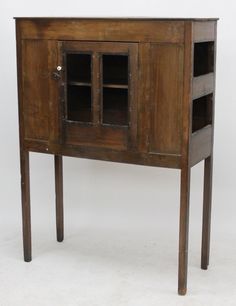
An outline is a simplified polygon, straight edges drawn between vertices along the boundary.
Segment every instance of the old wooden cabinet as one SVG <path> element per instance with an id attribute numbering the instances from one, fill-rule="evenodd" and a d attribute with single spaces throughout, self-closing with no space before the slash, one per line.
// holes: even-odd
<path id="1" fill-rule="evenodd" d="M 30 197 L 29 186 L 29 151 L 55 154 L 56 206 L 57 234 L 58 241 L 63 241 L 63 211 L 62 156 L 72 156 L 119 162 L 181 169 L 181 179 L 179 259 L 179 294 L 186 294 L 188 242 L 190 168 L 205 159 L 201 268 L 207 269 L 209 258 L 212 170 L 212 159 L 214 116 L 215 61 L 216 39 L 216 19 L 144 19 L 80 18 L 16 18 L 20 140 L 24 252 L 25 261 L 31 261 Z"/>

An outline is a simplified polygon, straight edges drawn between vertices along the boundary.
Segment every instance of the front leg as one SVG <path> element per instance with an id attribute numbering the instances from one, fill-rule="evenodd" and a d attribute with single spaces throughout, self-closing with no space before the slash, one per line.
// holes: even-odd
<path id="1" fill-rule="evenodd" d="M 20 152 L 20 158 L 21 180 L 21 187 L 22 209 L 22 217 L 23 237 L 24 259 L 26 262 L 30 262 L 32 260 L 31 239 L 31 222 L 30 201 L 30 184 L 29 163 L 29 152 L 22 149 Z"/>
<path id="2" fill-rule="evenodd" d="M 62 242 L 64 238 L 64 229 L 63 202 L 63 165 L 62 156 L 56 155 L 54 156 L 55 170 L 55 186 L 56 206 L 56 222 L 57 236 L 57 240 L 58 242 Z"/>

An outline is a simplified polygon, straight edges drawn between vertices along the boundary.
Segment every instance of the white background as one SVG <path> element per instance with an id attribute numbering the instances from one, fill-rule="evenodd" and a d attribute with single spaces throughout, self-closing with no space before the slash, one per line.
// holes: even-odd
<path id="1" fill-rule="evenodd" d="M 236 305 L 236 191 L 236 168 L 235 164 L 236 148 L 235 93 L 236 81 L 235 72 L 236 66 L 235 1 L 198 0 L 194 1 L 121 0 L 117 1 L 19 1 L 7 0 L 0 3 L 0 199 L 0 306 L 36 306 L 40 305 L 56 306 L 93 305 L 110 306 L 127 305 L 131 306 L 174 305 Z M 165 169 L 68 158 L 64 158 L 65 240 L 62 244 L 57 243 L 55 237 L 55 225 L 53 160 L 52 156 L 40 154 L 31 154 L 31 182 L 33 249 L 33 262 L 24 264 L 22 256 L 20 183 L 16 75 L 15 32 L 13 16 L 121 16 L 182 17 L 221 17 L 218 26 L 217 74 L 215 145 L 213 197 L 212 236 L 210 266 L 208 271 L 200 271 L 200 251 L 202 200 L 203 163 L 192 168 L 188 292 L 188 296 L 182 297 L 177 296 L 177 261 L 179 206 L 179 171 Z"/>

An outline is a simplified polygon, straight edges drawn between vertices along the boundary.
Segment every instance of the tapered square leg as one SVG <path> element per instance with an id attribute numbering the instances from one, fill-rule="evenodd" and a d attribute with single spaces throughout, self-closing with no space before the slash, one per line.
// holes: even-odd
<path id="1" fill-rule="evenodd" d="M 57 240 L 58 242 L 62 242 L 64 238 L 64 222 L 63 203 L 63 165 L 62 156 L 55 155 L 54 157 L 55 167 L 55 187 L 56 207 L 56 220 Z"/>
<path id="2" fill-rule="evenodd" d="M 189 225 L 189 206 L 190 184 L 190 168 L 186 167 L 181 170 L 181 183 L 180 202 L 180 206 L 179 241 L 179 256 L 178 279 L 178 291 L 179 295 L 185 295 L 187 290 L 187 281 L 188 259 L 188 247 Z"/>
<path id="3" fill-rule="evenodd" d="M 21 178 L 21 186 L 22 208 L 22 216 L 23 238 L 24 259 L 26 262 L 30 262 L 32 260 L 31 239 L 31 222 L 30 201 L 30 185 L 29 164 L 29 153 L 30 152 L 21 150 L 20 155 Z"/>
<path id="4" fill-rule="evenodd" d="M 201 268 L 206 270 L 207 269 L 209 264 L 210 242 L 210 237 L 211 215 L 212 193 L 212 156 L 209 157 L 205 159 L 204 168 L 204 184 L 203 205 L 203 212 L 202 233 L 202 241 L 201 260 Z"/>

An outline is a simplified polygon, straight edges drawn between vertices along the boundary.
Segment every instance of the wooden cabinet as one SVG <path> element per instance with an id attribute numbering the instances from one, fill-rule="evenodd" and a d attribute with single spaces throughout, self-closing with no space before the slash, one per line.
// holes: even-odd
<path id="1" fill-rule="evenodd" d="M 190 168 L 205 159 L 202 246 L 202 268 L 207 269 L 209 257 L 212 165 L 213 142 L 216 33 L 217 19 L 151 19 L 35 18 L 16 18 L 20 138 L 24 251 L 25 261 L 31 261 L 29 174 L 29 151 L 55 154 L 57 230 L 58 241 L 63 241 L 62 156 L 71 156 L 145 165 L 181 169 L 180 228 L 179 261 L 179 294 L 185 294 L 187 278 L 187 259 L 189 204 Z"/>

